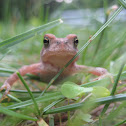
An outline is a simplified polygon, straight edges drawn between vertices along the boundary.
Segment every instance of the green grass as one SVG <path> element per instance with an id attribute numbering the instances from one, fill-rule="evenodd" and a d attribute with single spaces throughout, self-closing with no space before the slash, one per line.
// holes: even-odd
<path id="1" fill-rule="evenodd" d="M 87 123 L 84 121 L 82 121 L 82 118 L 78 119 L 77 116 L 82 115 L 78 110 L 79 108 L 84 114 L 88 113 L 89 115 L 91 111 L 102 104 L 106 104 L 115 103 L 116 111 L 114 111 L 114 107 L 109 115 L 103 114 L 99 121 L 97 121 L 98 116 L 94 120 L 93 125 L 103 124 L 108 125 L 113 125 L 114 120 L 114 125 L 119 124 L 125 123 L 125 117 L 126 113 L 124 112 L 125 106 L 126 94 L 116 94 L 120 88 L 126 87 L 124 85 L 118 84 L 119 86 L 117 88 L 118 76 L 120 75 L 120 80 L 125 84 L 126 67 L 124 64 L 123 73 L 118 73 L 125 58 L 126 40 L 125 32 L 126 34 L 125 22 L 115 21 L 110 24 L 109 20 L 104 26 L 95 25 L 94 21 L 95 30 L 90 27 L 81 27 L 83 28 L 76 27 L 76 28 L 63 24 L 58 25 L 60 21 L 56 21 L 53 25 L 53 21 L 51 26 L 43 24 L 44 28 L 41 29 L 42 34 L 37 35 L 36 31 L 25 32 L 34 27 L 30 22 L 26 23 L 27 24 L 21 23 L 15 26 L 14 24 L 8 23 L 0 22 L 0 31 L 2 31 L 2 34 L 0 34 L 0 38 L 2 41 L 0 44 L 1 58 L 0 69 L 0 73 L 1 79 L 0 84 L 2 85 L 5 79 L 4 77 L 8 76 L 22 66 L 25 65 L 34 63 L 39 62 L 40 58 L 40 53 L 42 46 L 43 35 L 46 33 L 52 33 L 59 37 L 64 37 L 68 34 L 73 33 L 78 35 L 79 41 L 79 47 L 80 51 L 75 57 L 80 54 L 80 58 L 78 64 L 94 66 L 100 67 L 104 67 L 113 74 L 115 81 L 116 79 L 115 87 L 108 78 L 96 81 L 89 81 L 94 77 L 90 75 L 81 75 L 85 76 L 85 80 L 81 80 L 83 88 L 84 87 L 101 86 L 108 88 L 110 91 L 114 92 L 113 96 L 97 98 L 92 95 L 83 102 L 81 102 L 82 98 L 71 100 L 72 104 L 66 104 L 67 99 L 61 94 L 60 89 L 52 92 L 44 92 L 41 96 L 41 91 L 33 92 L 29 90 L 28 86 L 34 90 L 42 87 L 42 85 L 45 86 L 45 84 L 39 81 L 32 81 L 28 78 L 26 78 L 27 84 L 23 81 L 28 91 L 15 90 L 14 88 L 27 90 L 19 84 L 13 87 L 14 91 L 11 92 L 10 101 L 4 100 L 0 105 L 0 113 L 7 115 L 1 122 L 2 125 L 15 125 L 24 120 L 36 120 L 36 118 L 41 119 L 41 118 L 45 119 L 45 115 L 48 115 L 54 113 L 59 113 L 76 110 L 75 113 L 79 114 L 74 114 L 73 119 L 78 120 L 80 124 Z M 101 34 L 99 33 L 107 26 L 101 40 L 100 46 L 97 46 Z M 121 6 L 120 9 L 115 13 L 115 17 L 122 9 Z M 52 84 L 53 80 L 59 76 L 57 76 L 49 83 L 48 87 Z M 55 117 L 54 118 L 50 117 L 51 122 L 53 122 Z M 116 105 L 117 102 L 120 102 L 120 106 Z M 90 35 L 94 35 L 90 39 L 89 38 Z M 70 62 L 64 67 L 67 67 L 71 62 Z M 111 118 L 107 121 L 106 121 L 108 117 Z M 91 125 L 90 121 L 87 125 Z M 113 15 L 112 20 L 115 19 Z M 96 51 L 97 47 L 98 48 L 97 54 Z M 39 85 L 37 88 L 35 84 Z M 85 42 L 89 39 L 88 43 Z M 65 69 L 63 68 L 61 72 Z M 87 96 L 88 94 L 83 95 Z M 17 121 L 14 121 L 15 118 Z M 17 116 L 15 117 L 15 113 Z"/>

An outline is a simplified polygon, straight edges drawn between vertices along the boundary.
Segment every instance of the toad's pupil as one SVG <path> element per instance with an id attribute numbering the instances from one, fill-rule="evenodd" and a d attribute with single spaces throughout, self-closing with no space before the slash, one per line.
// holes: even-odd
<path id="1" fill-rule="evenodd" d="M 79 42 L 77 38 L 76 40 L 75 38 L 74 45 L 77 46 Z"/>
<path id="2" fill-rule="evenodd" d="M 49 44 L 49 39 L 44 39 L 43 42 L 45 47 L 47 47 Z"/>
<path id="3" fill-rule="evenodd" d="M 44 40 L 44 44 L 48 44 L 49 42 L 49 40 L 45 39 Z"/>

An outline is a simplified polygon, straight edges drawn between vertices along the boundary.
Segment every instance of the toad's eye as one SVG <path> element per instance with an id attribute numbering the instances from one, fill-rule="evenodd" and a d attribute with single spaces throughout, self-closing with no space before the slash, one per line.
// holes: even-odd
<path id="1" fill-rule="evenodd" d="M 75 38 L 74 41 L 74 45 L 76 48 L 79 42 L 77 38 Z"/>
<path id="2" fill-rule="evenodd" d="M 49 45 L 49 39 L 45 37 L 43 41 L 45 47 L 48 47 Z"/>

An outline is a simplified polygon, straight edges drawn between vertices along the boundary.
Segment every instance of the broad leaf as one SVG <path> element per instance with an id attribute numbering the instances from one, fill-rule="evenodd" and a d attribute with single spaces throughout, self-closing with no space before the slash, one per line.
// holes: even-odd
<path id="1" fill-rule="evenodd" d="M 93 91 L 92 92 L 94 96 L 98 98 L 102 97 L 106 97 L 110 95 L 110 91 L 106 88 L 101 86 L 95 86 L 94 88 L 93 86 Z"/>
<path id="2" fill-rule="evenodd" d="M 65 97 L 70 98 L 74 98 L 85 93 L 86 92 L 90 92 L 94 89 L 92 88 L 85 88 L 78 85 L 72 82 L 66 82 L 62 85 L 61 90 L 61 92 Z"/>

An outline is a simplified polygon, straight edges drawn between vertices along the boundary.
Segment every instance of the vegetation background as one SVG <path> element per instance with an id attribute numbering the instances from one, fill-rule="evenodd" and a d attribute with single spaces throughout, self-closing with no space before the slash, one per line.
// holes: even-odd
<path id="1" fill-rule="evenodd" d="M 26 40 L 20 43 L 3 50 L 0 53 L 0 67 L 6 69 L 10 69 L 15 71 L 22 66 L 32 64 L 40 61 L 40 52 L 44 43 L 42 43 L 44 34 L 48 33 L 52 33 L 58 37 L 64 37 L 69 34 L 77 34 L 79 41 L 79 48 L 83 46 L 89 38 L 92 35 L 99 29 L 114 12 L 111 8 L 114 5 L 120 6 L 117 0 L 98 0 L 94 2 L 93 0 L 33 0 L 0 0 L 0 40 L 1 42 L 12 37 L 39 26 L 55 20 L 61 18 L 64 22 L 64 23 L 44 32 L 41 34 Z M 78 60 L 78 64 L 82 64 L 90 66 L 103 67 L 107 69 L 110 73 L 114 74 L 114 75 L 118 73 L 122 63 L 124 59 L 126 59 L 125 55 L 126 49 L 126 28 L 125 30 L 126 22 L 126 10 L 123 10 L 111 24 L 80 54 L 80 59 Z M 118 119 L 112 120 L 110 122 L 106 122 L 105 125 L 112 125 L 124 120 L 123 116 L 126 112 L 123 111 L 125 107 L 124 102 L 122 102 L 122 107 L 120 107 L 123 113 L 118 112 Z M 2 85 L 7 76 L 11 74 L 7 73 L 4 73 L 0 71 L 0 85 Z M 2 125 L 11 125 L 14 119 L 8 118 L 12 120 L 8 123 L 6 123 L 7 119 L 0 124 Z M 24 87 L 17 84 L 12 89 L 25 89 Z M 126 83 L 123 80 L 123 84 L 118 89 L 124 88 Z M 89 77 L 87 76 L 83 83 L 90 81 Z M 93 124 L 88 125 L 97 125 L 98 123 L 97 121 Z M 5 103 L 3 105 L 7 106 L 11 104 Z M 30 110 L 31 112 L 30 108 L 27 108 L 28 114 Z M 13 125 L 17 125 L 17 121 L 13 124 Z M 33 89 L 33 85 L 29 88 Z M 111 86 L 108 88 L 111 90 Z M 126 69 L 124 66 L 124 71 Z M 0 118 L 3 120 L 3 117 Z M 41 88 L 41 86 L 38 87 Z"/>

